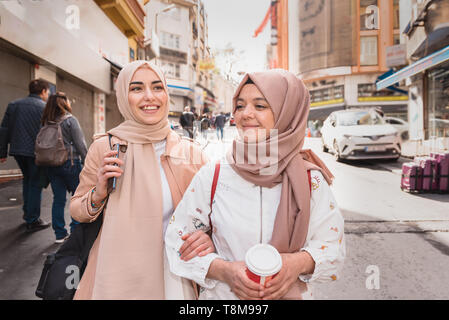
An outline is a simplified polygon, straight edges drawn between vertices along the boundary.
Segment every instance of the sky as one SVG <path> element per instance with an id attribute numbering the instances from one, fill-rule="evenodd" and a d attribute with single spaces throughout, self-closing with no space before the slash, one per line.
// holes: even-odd
<path id="1" fill-rule="evenodd" d="M 265 69 L 266 61 L 266 48 L 270 41 L 271 27 L 269 22 L 263 32 L 259 34 L 257 38 L 253 38 L 254 32 L 263 20 L 272 0 L 204 0 L 205 10 L 208 16 L 208 39 L 209 45 L 212 50 L 216 48 L 224 48 L 228 42 L 238 51 L 243 50 L 242 59 L 236 63 L 235 72 L 240 71 L 246 72 L 259 71 Z M 220 69 L 219 61 L 216 62 Z"/>

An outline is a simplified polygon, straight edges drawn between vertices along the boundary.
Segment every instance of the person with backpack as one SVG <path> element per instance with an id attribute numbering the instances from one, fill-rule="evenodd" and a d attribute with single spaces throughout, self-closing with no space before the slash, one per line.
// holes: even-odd
<path id="1" fill-rule="evenodd" d="M 344 221 L 329 186 L 332 182 L 333 176 L 322 161 L 310 150 L 302 150 L 310 104 L 309 92 L 301 80 L 292 73 L 281 69 L 246 74 L 233 97 L 233 112 L 239 135 L 234 141 L 228 153 L 219 162 L 207 164 L 196 174 L 183 198 L 174 213 L 165 238 L 166 250 L 172 272 L 193 280 L 202 287 L 199 299 L 312 299 L 312 293 L 307 283 L 333 281 L 339 279 L 345 255 Z M 278 263 L 270 267 L 282 265 L 276 276 L 263 285 L 253 280 L 258 278 L 247 274 L 246 253 L 257 244 L 269 244 L 277 250 Z M 185 232 L 200 230 L 211 233 L 216 252 L 189 260 L 194 254 L 190 240 L 183 241 L 177 233 L 179 229 Z M 261 255 L 258 260 L 265 263 L 269 256 Z"/>
<path id="2" fill-rule="evenodd" d="M 66 95 L 62 92 L 58 92 L 50 96 L 44 109 L 41 121 L 42 127 L 36 139 L 36 162 L 41 165 L 48 167 L 48 175 L 53 193 L 52 216 L 52 225 L 56 238 L 55 243 L 62 243 L 69 235 L 65 225 L 64 213 L 67 191 L 73 195 L 79 183 L 79 175 L 82 169 L 82 165 L 87 153 L 87 148 L 83 132 L 76 117 L 72 115 L 72 110 L 70 102 Z M 71 232 L 77 223 L 73 218 L 70 224 Z"/>
<path id="3" fill-rule="evenodd" d="M 9 145 L 9 155 L 14 157 L 23 175 L 23 218 L 25 222 L 27 232 L 33 232 L 49 228 L 52 223 L 44 221 L 40 218 L 41 208 L 42 189 L 40 168 L 35 165 L 35 141 L 40 128 L 40 123 L 44 108 L 50 92 L 48 82 L 40 79 L 34 79 L 29 84 L 29 95 L 25 98 L 16 100 L 9 103 L 1 124 L 0 131 L 0 163 L 6 163 Z"/>

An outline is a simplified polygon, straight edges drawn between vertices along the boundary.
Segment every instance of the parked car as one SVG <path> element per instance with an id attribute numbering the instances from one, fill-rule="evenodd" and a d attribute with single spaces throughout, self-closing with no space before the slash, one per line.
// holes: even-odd
<path id="1" fill-rule="evenodd" d="M 235 122 L 234 116 L 231 116 L 230 118 L 229 125 L 231 126 L 235 126 L 236 125 Z"/>
<path id="2" fill-rule="evenodd" d="M 382 117 L 373 110 L 352 109 L 332 112 L 325 121 L 321 130 L 323 147 L 323 151 L 327 152 L 331 150 L 338 162 L 343 159 L 353 160 L 360 159 L 392 159 L 396 160 L 400 157 L 401 151 L 401 141 L 399 135 L 398 130 L 391 125 L 386 123 Z"/>
<path id="3" fill-rule="evenodd" d="M 409 139 L 409 135 L 408 131 L 409 131 L 409 123 L 399 118 L 393 117 L 384 117 L 385 122 L 389 124 L 390 124 L 397 129 L 402 140 L 404 141 Z"/>

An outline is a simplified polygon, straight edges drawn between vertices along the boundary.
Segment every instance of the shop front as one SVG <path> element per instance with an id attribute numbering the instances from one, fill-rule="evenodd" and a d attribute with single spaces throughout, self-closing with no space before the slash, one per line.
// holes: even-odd
<path id="1" fill-rule="evenodd" d="M 437 139 L 441 140 L 442 138 L 445 140 L 449 139 L 449 60 L 439 66 L 429 70 L 427 74 L 428 95 L 427 100 L 427 125 L 425 126 L 427 129 L 427 136 L 431 139 Z"/>

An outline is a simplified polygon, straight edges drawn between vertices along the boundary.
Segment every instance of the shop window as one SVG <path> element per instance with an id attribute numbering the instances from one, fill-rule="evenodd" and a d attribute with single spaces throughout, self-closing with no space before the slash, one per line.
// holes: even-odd
<path id="1" fill-rule="evenodd" d="M 344 101 L 344 86 L 338 86 L 309 91 L 311 96 L 311 106 L 316 106 L 330 104 L 340 103 Z"/>
<path id="2" fill-rule="evenodd" d="M 445 137 L 449 137 L 449 63 L 446 63 L 434 69 L 428 74 L 429 91 L 428 94 L 428 120 L 429 136 L 438 138 Z"/>
<path id="3" fill-rule="evenodd" d="M 360 37 L 360 65 L 365 66 L 377 65 L 378 63 L 378 45 L 377 47 L 378 37 L 376 36 L 364 36 Z"/>
<path id="4" fill-rule="evenodd" d="M 367 83 L 365 84 L 358 84 L 358 101 L 387 101 L 404 100 L 408 100 L 408 94 L 387 89 L 377 90 L 376 84 L 372 83 Z"/>

